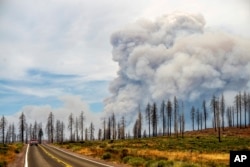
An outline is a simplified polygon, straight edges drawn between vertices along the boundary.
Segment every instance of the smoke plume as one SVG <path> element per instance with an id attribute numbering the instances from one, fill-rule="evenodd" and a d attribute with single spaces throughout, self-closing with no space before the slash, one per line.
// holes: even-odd
<path id="1" fill-rule="evenodd" d="M 175 96 L 179 99 L 188 102 L 193 102 L 201 98 L 207 97 L 215 93 L 217 94 L 222 92 L 231 91 L 249 90 L 250 86 L 249 77 L 250 79 L 250 40 L 218 30 L 214 31 L 205 27 L 205 20 L 202 15 L 182 13 L 175 13 L 158 18 L 154 21 L 145 20 L 141 20 L 123 29 L 112 34 L 111 39 L 111 43 L 113 46 L 113 60 L 119 64 L 118 76 L 110 85 L 111 97 L 105 99 L 105 111 L 108 113 L 113 113 L 124 115 L 131 115 L 138 111 L 139 104 L 144 107 L 149 102 L 160 102 L 163 100 L 171 99 Z"/>

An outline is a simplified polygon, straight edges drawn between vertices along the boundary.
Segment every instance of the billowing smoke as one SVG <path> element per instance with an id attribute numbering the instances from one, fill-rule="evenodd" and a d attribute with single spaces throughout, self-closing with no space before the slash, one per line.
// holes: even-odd
<path id="1" fill-rule="evenodd" d="M 122 30 L 115 32 L 111 37 L 111 42 L 113 46 L 113 60 L 119 63 L 118 77 L 110 84 L 111 97 L 105 99 L 105 111 L 109 113 L 115 113 L 131 115 L 138 111 L 138 105 L 144 106 L 149 102 L 160 102 L 163 100 L 171 99 L 175 96 L 179 99 L 188 102 L 194 102 L 199 99 L 223 92 L 237 91 L 244 90 L 248 91 L 250 87 L 250 40 L 242 38 L 238 36 L 205 28 L 205 20 L 202 15 L 182 13 L 175 13 L 158 18 L 154 21 L 142 20 L 138 21 Z"/>

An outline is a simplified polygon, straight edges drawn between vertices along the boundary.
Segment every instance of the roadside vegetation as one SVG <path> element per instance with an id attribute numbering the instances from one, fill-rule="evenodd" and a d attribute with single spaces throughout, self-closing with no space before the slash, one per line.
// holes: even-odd
<path id="1" fill-rule="evenodd" d="M 22 143 L 13 143 L 11 144 L 0 144 L 0 167 L 5 167 L 15 159 L 16 155 L 17 154 L 18 154 L 22 151 L 23 145 Z"/>
<path id="2" fill-rule="evenodd" d="M 60 147 L 85 155 L 91 156 L 110 161 L 127 164 L 130 166 L 155 167 L 194 167 L 198 166 L 211 167 L 223 167 L 229 166 L 229 152 L 232 150 L 250 150 L 250 144 L 249 146 L 250 137 L 249 133 L 250 129 L 249 127 L 244 129 L 230 128 L 226 128 L 222 136 L 222 142 L 218 142 L 216 134 L 213 129 L 209 129 L 202 131 L 196 131 L 188 132 L 184 138 L 176 138 L 175 136 L 167 137 L 156 137 L 136 139 L 118 140 L 93 141 L 75 142 L 65 142 L 61 144 L 56 144 Z M 237 136 L 230 134 L 238 134 Z"/>

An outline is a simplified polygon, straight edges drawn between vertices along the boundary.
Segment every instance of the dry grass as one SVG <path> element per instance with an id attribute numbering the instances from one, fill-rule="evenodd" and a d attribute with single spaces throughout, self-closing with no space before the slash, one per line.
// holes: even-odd
<path id="1" fill-rule="evenodd" d="M 8 164 L 14 161 L 15 157 L 16 157 L 16 153 L 20 146 L 19 144 L 8 144 L 10 145 L 1 146 L 2 148 L 0 149 L 4 149 L 3 148 L 7 151 L 1 151 L 0 156 L 0 165 L 1 163 L 4 164 Z"/>
<path id="2" fill-rule="evenodd" d="M 217 133 L 213 128 L 199 131 L 186 132 L 184 138 L 177 138 L 172 135 L 172 137 L 156 137 L 139 139 L 117 140 L 111 142 L 107 140 L 105 141 L 89 141 L 81 143 L 66 143 L 61 146 L 81 154 L 102 158 L 106 154 L 110 154 L 110 161 L 115 161 L 119 163 L 124 162 L 124 163 L 128 162 L 137 161 L 139 162 L 138 158 L 144 159 L 142 163 L 145 167 L 145 164 L 151 162 L 155 163 L 162 160 L 165 161 L 173 162 L 175 167 L 181 166 L 187 164 L 199 166 L 201 165 L 205 167 L 216 166 L 227 166 L 229 162 L 229 150 L 235 150 L 250 149 L 249 141 L 250 139 L 250 127 L 244 129 L 234 128 L 226 128 L 222 133 L 222 142 L 218 142 Z M 125 155 L 122 151 L 128 152 Z M 125 162 L 126 157 L 128 161 Z"/>
<path id="3" fill-rule="evenodd" d="M 187 161 L 198 162 L 202 161 L 203 162 L 214 161 L 223 163 L 225 162 L 229 162 L 229 154 L 223 153 L 204 153 L 185 151 L 168 151 L 150 150 L 133 150 L 135 151 L 130 151 L 130 153 L 136 152 L 136 155 L 144 157 L 149 157 L 157 159 L 165 159 L 177 161 Z"/>

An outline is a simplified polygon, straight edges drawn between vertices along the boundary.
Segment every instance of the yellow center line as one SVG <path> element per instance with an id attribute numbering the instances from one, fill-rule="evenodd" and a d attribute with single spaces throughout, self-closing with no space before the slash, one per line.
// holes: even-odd
<path id="1" fill-rule="evenodd" d="M 56 157 L 47 151 L 44 147 L 39 145 L 40 148 L 49 156 L 54 159 L 58 162 L 63 164 L 64 165 L 66 166 L 64 167 L 72 167 L 72 166 L 63 161 L 57 157 Z"/>

